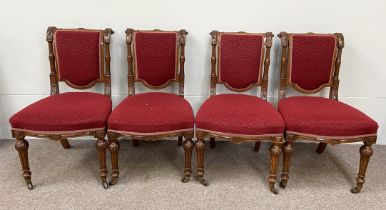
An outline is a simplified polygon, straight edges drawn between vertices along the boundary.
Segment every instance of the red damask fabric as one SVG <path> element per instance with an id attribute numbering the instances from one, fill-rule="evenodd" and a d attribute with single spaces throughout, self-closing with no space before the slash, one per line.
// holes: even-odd
<path id="1" fill-rule="evenodd" d="M 70 131 L 90 129 L 103 128 L 106 126 L 106 122 L 112 109 L 112 104 L 110 98 L 101 94 L 86 92 L 69 92 L 47 97 L 32 104 L 23 109 L 14 115 L 9 119 L 12 128 L 36 131 Z"/>
<path id="2" fill-rule="evenodd" d="M 318 89 L 321 85 L 330 83 L 332 76 L 333 65 L 336 46 L 336 37 L 333 35 L 295 35 L 290 35 L 290 82 L 297 84 L 301 88 L 308 91 Z"/>
<path id="3" fill-rule="evenodd" d="M 177 32 L 135 32 L 134 39 L 134 46 L 135 52 L 134 52 L 136 64 L 136 70 L 137 78 L 143 80 L 148 84 L 152 86 L 159 86 L 163 85 L 169 81 L 176 78 L 177 62 Z"/>
<path id="4" fill-rule="evenodd" d="M 278 108 L 286 124 L 286 130 L 289 132 L 295 132 L 320 136 L 344 137 L 351 136 L 369 135 L 373 134 L 376 135 L 378 127 L 377 123 L 365 114 L 358 110 L 344 103 L 335 100 L 319 97 L 297 96 L 280 100 L 279 103 Z"/>
<path id="5" fill-rule="evenodd" d="M 284 133 L 284 123 L 280 115 L 272 104 L 258 97 L 240 94 L 220 94 L 222 95 L 211 96 L 200 108 L 196 117 L 196 128 L 201 129 L 225 133 L 231 134 L 252 135 L 264 135 L 268 134 L 281 135 Z"/>
<path id="6" fill-rule="evenodd" d="M 101 72 L 100 61 L 100 43 L 101 31 L 83 30 L 57 30 L 54 35 L 54 43 L 58 69 L 59 73 L 59 78 L 62 80 L 66 80 L 74 85 L 80 86 L 84 86 L 89 84 L 96 80 L 100 79 Z"/>
<path id="7" fill-rule="evenodd" d="M 237 89 L 242 89 L 246 88 L 252 84 L 260 81 L 261 74 L 262 68 L 261 69 L 262 59 L 263 39 L 264 39 L 263 35 L 249 34 L 229 34 L 225 33 L 220 35 L 219 48 L 219 80 L 225 83 L 231 87 Z"/>
<path id="8" fill-rule="evenodd" d="M 149 92 L 130 96 L 123 100 L 114 110 L 111 114 L 108 120 L 108 128 L 112 131 L 117 131 L 141 133 L 151 133 L 172 131 L 186 129 L 194 129 L 194 118 L 193 111 L 189 103 L 182 97 L 174 94 L 157 92 Z"/>

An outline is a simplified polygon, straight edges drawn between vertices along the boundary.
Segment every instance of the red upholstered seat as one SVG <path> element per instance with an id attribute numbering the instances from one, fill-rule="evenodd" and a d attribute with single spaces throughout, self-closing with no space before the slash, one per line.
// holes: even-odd
<path id="1" fill-rule="evenodd" d="M 150 134 L 181 130 L 190 130 L 194 128 L 194 118 L 193 111 L 189 103 L 182 97 L 171 93 L 149 92 L 130 96 L 123 100 L 114 110 L 111 114 L 108 120 L 108 125 L 109 131 L 118 131 L 121 133 L 137 133 Z"/>
<path id="2" fill-rule="evenodd" d="M 283 135 L 284 131 L 284 123 L 281 116 L 271 104 L 264 100 L 258 97 L 240 94 L 220 94 L 222 95 L 211 96 L 200 108 L 196 117 L 196 128 L 199 130 L 207 130 L 217 132 L 230 134 L 253 135 Z"/>
<path id="3" fill-rule="evenodd" d="M 110 113 L 111 113 L 112 105 L 110 98 L 101 94 L 86 92 L 69 92 L 56 95 L 53 95 L 38 101 L 28 106 L 11 117 L 10 122 L 13 129 L 19 129 L 33 131 L 48 131 L 53 132 L 72 131 L 83 130 L 102 129 L 106 126 L 106 122 Z"/>
<path id="4" fill-rule="evenodd" d="M 278 108 L 286 124 L 287 133 L 293 132 L 298 133 L 309 134 L 324 137 L 348 137 L 368 135 L 376 135 L 378 127 L 377 123 L 365 114 L 358 110 L 348 105 L 338 101 L 320 97 L 296 96 L 298 97 L 288 97 L 290 98 L 280 100 Z"/>

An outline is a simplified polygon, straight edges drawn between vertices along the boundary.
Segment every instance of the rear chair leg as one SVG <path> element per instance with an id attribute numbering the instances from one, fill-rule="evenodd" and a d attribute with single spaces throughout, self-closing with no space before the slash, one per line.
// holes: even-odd
<path id="1" fill-rule="evenodd" d="M 97 142 L 96 143 L 96 147 L 98 151 L 99 162 L 99 166 L 100 168 L 99 173 L 101 178 L 102 184 L 105 189 L 107 189 L 109 185 L 108 185 L 106 177 L 107 177 L 106 159 L 106 155 L 107 145 L 108 147 L 107 141 L 103 138 L 98 138 Z"/>
<path id="2" fill-rule="evenodd" d="M 365 181 L 365 175 L 370 157 L 373 155 L 373 151 L 372 147 L 371 147 L 373 143 L 376 143 L 373 141 L 366 141 L 365 139 L 364 144 L 360 149 L 360 161 L 358 177 L 356 178 L 357 184 L 351 190 L 352 193 L 359 193 L 361 190 Z"/>
<path id="3" fill-rule="evenodd" d="M 177 146 L 182 146 L 183 136 L 178 136 Z"/>
<path id="4" fill-rule="evenodd" d="M 112 179 L 110 183 L 108 184 L 111 186 L 115 185 L 118 181 L 119 173 L 118 161 L 120 146 L 119 142 L 117 137 L 109 137 L 108 141 L 109 145 L 109 149 L 111 154 L 112 174 Z"/>
<path id="5" fill-rule="evenodd" d="M 279 157 L 281 152 L 282 137 L 275 137 L 274 141 L 273 139 L 272 145 L 270 149 L 270 173 L 268 179 L 270 191 L 275 194 L 278 194 L 278 192 L 277 188 L 275 188 L 277 170 Z"/>
<path id="6" fill-rule="evenodd" d="M 205 151 L 206 145 L 203 137 L 197 137 L 197 141 L 195 145 L 196 150 L 197 154 L 197 176 L 200 183 L 205 186 L 207 186 L 210 184 L 204 178 L 204 161 Z"/>
<path id="7" fill-rule="evenodd" d="M 215 148 L 216 146 L 215 138 L 214 137 L 210 137 L 210 146 L 211 148 Z"/>
<path id="8" fill-rule="evenodd" d="M 139 140 L 136 139 L 132 139 L 132 144 L 134 147 L 138 147 L 139 145 Z"/>
<path id="9" fill-rule="evenodd" d="M 320 154 L 323 153 L 323 152 L 325 149 L 327 145 L 327 143 L 325 143 L 321 142 L 320 144 L 319 142 L 318 148 L 317 146 L 316 152 Z"/>
<path id="10" fill-rule="evenodd" d="M 16 139 L 15 148 L 18 152 L 20 161 L 21 162 L 22 170 L 23 171 L 22 175 L 24 178 L 26 183 L 29 190 L 32 190 L 33 188 L 33 184 L 32 186 L 30 167 L 29 169 L 28 153 L 29 143 L 23 138 L 25 137 L 19 137 Z"/>
<path id="11" fill-rule="evenodd" d="M 194 147 L 194 144 L 191 137 L 190 138 L 186 138 L 186 139 L 184 142 L 183 146 L 185 154 L 185 164 L 184 177 L 181 181 L 184 183 L 189 182 L 190 180 L 191 175 L 192 171 L 191 167 L 192 151 Z"/>
<path id="12" fill-rule="evenodd" d="M 68 139 L 67 138 L 64 138 L 60 139 L 60 142 L 63 148 L 65 149 L 69 149 L 71 146 L 69 143 Z"/>
<path id="13" fill-rule="evenodd" d="M 259 151 L 261 143 L 262 142 L 259 141 L 255 142 L 255 144 L 254 151 L 257 152 Z"/>

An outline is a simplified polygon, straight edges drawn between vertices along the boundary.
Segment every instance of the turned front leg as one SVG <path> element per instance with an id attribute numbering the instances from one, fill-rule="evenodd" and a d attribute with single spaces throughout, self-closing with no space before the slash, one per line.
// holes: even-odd
<path id="1" fill-rule="evenodd" d="M 285 188 L 287 184 L 289 177 L 289 171 L 291 163 L 292 154 L 294 149 L 294 144 L 295 136 L 291 135 L 287 135 L 286 142 L 283 146 L 283 165 L 281 179 L 280 186 L 283 188 Z"/>
<path id="2" fill-rule="evenodd" d="M 276 180 L 276 176 L 278 164 L 279 157 L 281 152 L 281 145 L 282 147 L 281 137 L 276 137 L 272 144 L 271 148 L 270 149 L 270 173 L 268 179 L 270 190 L 272 192 L 275 194 L 278 194 L 278 190 L 275 187 Z"/>
<path id="3" fill-rule="evenodd" d="M 181 181 L 184 183 L 188 182 L 190 179 L 192 171 L 191 167 L 192 151 L 194 147 L 194 142 L 193 144 L 192 138 L 186 138 L 186 139 L 183 144 L 184 151 L 185 155 L 184 156 L 185 164 L 184 177 Z"/>
<path id="4" fill-rule="evenodd" d="M 29 190 L 32 190 L 33 188 L 32 182 L 31 179 L 31 174 L 29 166 L 28 153 L 29 143 L 23 138 L 25 137 L 21 137 L 16 139 L 15 148 L 18 152 L 18 153 L 22 168 L 22 175 L 24 178 L 26 183 Z"/>
<path id="5" fill-rule="evenodd" d="M 112 179 L 110 183 L 111 186 L 116 184 L 118 180 L 119 174 L 119 170 L 118 163 L 119 155 L 120 145 L 118 141 L 118 138 L 114 137 L 109 137 L 109 148 L 111 155 L 112 173 Z"/>
<path id="6" fill-rule="evenodd" d="M 101 179 L 103 187 L 106 189 L 108 188 L 107 177 L 106 157 L 106 153 L 107 147 L 108 146 L 107 141 L 103 138 L 98 138 L 97 142 L 96 143 L 96 147 L 98 151 L 99 163 L 99 168 L 100 168 L 99 172 Z"/>
<path id="7" fill-rule="evenodd" d="M 365 181 L 365 175 L 368 165 L 370 158 L 373 154 L 372 144 L 376 142 L 372 141 L 364 141 L 364 145 L 360 148 L 360 160 L 359 171 L 358 175 L 356 179 L 357 184 L 351 190 L 352 193 L 359 193 L 361 190 Z"/>
<path id="8" fill-rule="evenodd" d="M 203 137 L 199 137 L 201 138 L 198 138 L 196 143 L 195 145 L 197 156 L 197 176 L 200 183 L 205 186 L 208 186 L 208 182 L 204 179 L 204 160 L 206 145 Z"/>

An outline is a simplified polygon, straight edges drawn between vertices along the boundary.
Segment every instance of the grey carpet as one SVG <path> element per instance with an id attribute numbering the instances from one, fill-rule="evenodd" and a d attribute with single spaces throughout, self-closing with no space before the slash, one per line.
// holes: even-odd
<path id="1" fill-rule="evenodd" d="M 237 145 L 227 142 L 218 142 L 215 149 L 207 148 L 206 165 L 206 177 L 211 184 L 207 187 L 202 186 L 194 179 L 185 184 L 180 181 L 183 169 L 183 148 L 176 146 L 176 141 L 141 142 L 140 147 L 133 147 L 130 141 L 121 140 L 120 165 L 120 178 L 118 184 L 106 190 L 103 189 L 99 181 L 97 155 L 95 148 L 95 141 L 81 140 L 70 141 L 72 148 L 65 151 L 58 142 L 43 140 L 30 140 L 30 164 L 35 190 L 28 191 L 21 175 L 21 168 L 13 140 L 0 140 L 0 209 L 102 209 L 106 208 L 119 209 L 296 209 L 386 209 L 386 146 L 376 146 L 367 173 L 365 186 L 360 194 L 351 194 L 349 191 L 354 182 L 357 173 L 359 156 L 358 151 L 360 145 L 348 145 L 328 146 L 322 156 L 315 153 L 316 144 L 300 143 L 295 144 L 295 151 L 287 190 L 280 189 L 279 195 L 273 195 L 268 189 L 267 183 L 268 169 L 268 153 L 269 143 L 263 143 L 259 153 L 253 153 L 253 143 Z M 110 170 L 110 161 L 107 166 Z"/>

